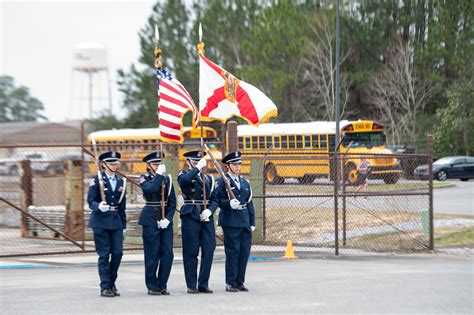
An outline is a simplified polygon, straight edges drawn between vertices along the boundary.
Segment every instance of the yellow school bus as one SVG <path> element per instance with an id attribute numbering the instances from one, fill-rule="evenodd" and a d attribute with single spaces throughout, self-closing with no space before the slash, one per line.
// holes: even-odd
<path id="1" fill-rule="evenodd" d="M 264 158 L 265 162 L 265 178 L 267 182 L 274 184 L 282 184 L 285 178 L 295 178 L 302 182 L 312 182 L 319 177 L 332 178 L 333 160 L 329 157 L 336 147 L 335 138 L 335 122 L 319 122 L 291 123 L 269 123 L 258 126 L 238 125 L 238 147 L 246 156 Z M 368 179 L 383 179 L 385 183 L 394 184 L 399 180 L 401 172 L 399 162 L 386 147 L 386 140 L 382 125 L 376 122 L 367 120 L 351 121 L 344 120 L 340 122 L 340 136 L 342 140 L 339 151 L 346 154 L 343 160 L 344 177 L 349 184 L 356 185 L 362 181 L 362 176 L 356 171 L 362 157 L 366 157 L 371 166 Z M 249 172 L 249 162 L 244 160 L 242 172 Z"/>
<path id="2" fill-rule="evenodd" d="M 121 152 L 121 170 L 126 172 L 135 173 L 142 173 L 146 172 L 146 164 L 142 162 L 142 158 L 153 150 L 160 150 L 159 139 L 159 128 L 141 128 L 131 129 L 123 129 L 103 130 L 90 133 L 88 137 L 88 144 L 92 145 L 92 139 L 96 140 L 99 156 L 101 152 L 113 150 Z M 182 144 L 170 144 L 162 143 L 163 150 L 168 157 L 178 157 L 180 161 L 180 168 L 184 167 L 184 153 L 191 150 L 199 150 L 200 146 L 201 128 L 184 127 L 182 131 L 184 140 Z M 208 145 L 216 158 L 221 159 L 221 153 L 217 148 L 215 142 L 219 142 L 216 130 L 210 127 L 203 126 L 203 139 Z M 89 171 L 95 172 L 95 165 L 90 163 Z"/>

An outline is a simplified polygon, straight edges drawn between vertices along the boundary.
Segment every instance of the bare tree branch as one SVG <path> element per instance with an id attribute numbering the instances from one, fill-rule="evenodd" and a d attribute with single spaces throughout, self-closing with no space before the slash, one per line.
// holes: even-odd
<path id="1" fill-rule="evenodd" d="M 436 86 L 420 77 L 417 77 L 414 72 L 413 61 L 413 47 L 407 42 L 398 39 L 390 49 L 388 54 L 387 63 L 383 68 L 381 72 L 371 78 L 369 86 L 364 95 L 366 102 L 374 106 L 379 112 L 381 118 L 381 122 L 385 125 L 390 143 L 397 144 L 409 141 L 414 141 L 416 137 L 418 117 L 422 114 L 427 104 L 433 95 Z"/>

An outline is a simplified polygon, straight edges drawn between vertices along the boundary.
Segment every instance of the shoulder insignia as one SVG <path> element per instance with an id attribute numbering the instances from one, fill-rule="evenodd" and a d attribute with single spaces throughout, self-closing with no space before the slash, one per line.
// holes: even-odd
<path id="1" fill-rule="evenodd" d="M 180 170 L 177 176 L 178 177 L 186 173 L 184 172 L 186 171 L 181 170 Z"/>
<path id="2" fill-rule="evenodd" d="M 216 181 L 215 184 L 215 188 L 216 190 L 219 186 L 219 181 Z"/>
<path id="3" fill-rule="evenodd" d="M 146 176 L 145 175 L 141 175 L 139 181 L 140 185 L 141 184 L 146 181 Z"/>
<path id="4" fill-rule="evenodd" d="M 94 178 L 92 178 L 89 184 L 90 187 L 95 185 L 95 181 Z"/>

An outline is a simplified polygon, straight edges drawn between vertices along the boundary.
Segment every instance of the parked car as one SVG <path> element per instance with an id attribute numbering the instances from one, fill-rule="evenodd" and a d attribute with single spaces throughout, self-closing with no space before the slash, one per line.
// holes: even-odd
<path id="1" fill-rule="evenodd" d="M 389 145 L 386 147 L 396 154 L 401 155 L 397 157 L 400 162 L 400 166 L 403 171 L 403 176 L 408 179 L 414 178 L 414 171 L 417 167 L 426 163 L 427 159 L 424 157 L 415 155 L 416 153 L 415 147 L 411 146 L 403 145 Z"/>
<path id="2" fill-rule="evenodd" d="M 33 172 L 37 173 L 41 173 L 45 172 L 49 164 L 49 160 L 50 160 L 44 152 L 21 152 L 9 158 L 4 159 L 0 159 L 0 173 L 14 176 L 19 174 L 19 162 L 23 160 L 31 160 L 31 168 Z"/>
<path id="3" fill-rule="evenodd" d="M 470 179 L 474 179 L 474 157 L 464 156 L 450 156 L 441 158 L 435 161 L 432 166 L 433 170 L 433 178 L 443 182 L 449 178 L 458 178 L 463 181 L 467 181 Z M 428 179 L 429 173 L 428 165 L 421 165 L 416 168 L 414 172 L 415 178 L 420 179 Z"/>

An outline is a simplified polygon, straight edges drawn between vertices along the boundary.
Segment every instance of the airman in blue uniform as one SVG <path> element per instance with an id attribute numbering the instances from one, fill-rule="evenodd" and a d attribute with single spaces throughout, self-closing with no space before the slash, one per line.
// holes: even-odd
<path id="1" fill-rule="evenodd" d="M 121 296 L 115 285 L 123 253 L 123 239 L 127 225 L 125 209 L 126 207 L 126 180 L 120 177 L 115 174 L 120 165 L 120 152 L 105 152 L 99 156 L 103 170 L 100 177 L 94 176 L 90 183 L 87 199 L 89 206 L 92 211 L 88 227 L 92 227 L 96 251 L 99 256 L 98 261 L 98 268 L 100 279 L 101 296 L 108 297 Z M 105 200 L 102 200 L 100 190 L 99 181 L 102 181 L 104 185 Z"/>
<path id="2" fill-rule="evenodd" d="M 157 152 L 153 152 L 144 157 L 143 161 L 147 163 L 147 168 L 148 174 L 140 176 L 140 184 L 146 203 L 140 214 L 139 223 L 143 229 L 142 235 L 144 248 L 145 280 L 149 295 L 169 295 L 167 288 L 167 284 L 171 270 L 174 256 L 173 251 L 173 219 L 176 207 L 176 197 L 172 181 L 171 175 L 165 176 L 166 170 L 165 164 L 161 164 L 164 154 Z M 164 204 L 164 217 L 162 210 L 162 204 Z"/>
<path id="3" fill-rule="evenodd" d="M 241 153 L 237 151 L 229 154 L 224 157 L 222 162 L 227 165 L 229 171 L 225 175 L 226 178 L 220 178 L 217 180 L 215 194 L 218 205 L 220 209 L 218 224 L 222 227 L 224 236 L 224 246 L 226 258 L 225 266 L 226 276 L 226 291 L 230 292 L 249 291 L 244 283 L 247 264 L 251 249 L 252 233 L 255 229 L 255 212 L 252 200 L 252 190 L 249 182 L 240 175 L 242 162 L 241 159 Z M 235 198 L 231 198 L 225 186 L 224 180 L 228 181 Z M 211 205 L 212 209 L 216 206 Z"/>
<path id="4" fill-rule="evenodd" d="M 200 293 L 214 293 L 209 287 L 209 280 L 214 253 L 216 245 L 214 220 L 213 215 L 217 207 L 216 201 L 211 208 L 211 198 L 214 187 L 214 178 L 209 175 L 202 175 L 202 170 L 207 164 L 204 152 L 198 151 L 191 151 L 184 154 L 186 158 L 187 167 L 179 172 L 178 176 L 178 180 L 184 200 L 180 213 L 182 232 L 182 237 L 183 259 L 187 292 L 191 294 Z M 198 277 L 197 273 L 199 248 L 201 251 L 201 263 Z"/>

